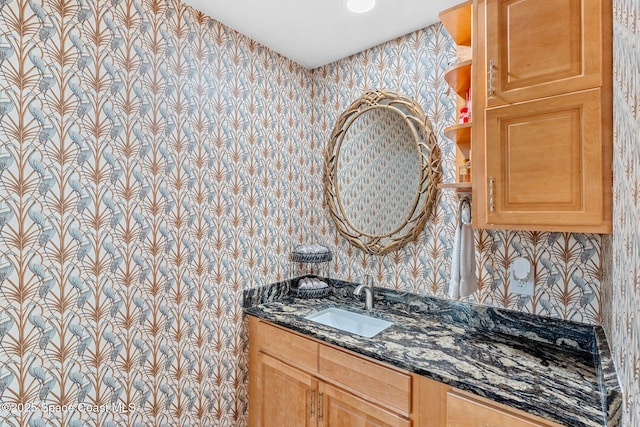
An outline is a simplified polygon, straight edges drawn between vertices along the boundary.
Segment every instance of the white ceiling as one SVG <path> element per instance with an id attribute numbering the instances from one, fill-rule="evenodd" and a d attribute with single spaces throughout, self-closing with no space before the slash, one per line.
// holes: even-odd
<path id="1" fill-rule="evenodd" d="M 438 12 L 462 2 L 462 0 L 377 0 L 377 5 L 372 11 L 358 15 L 347 11 L 343 4 L 344 0 L 183 0 L 188 4 L 232 28 L 290 59 L 310 69 L 324 65 L 438 22 Z"/>

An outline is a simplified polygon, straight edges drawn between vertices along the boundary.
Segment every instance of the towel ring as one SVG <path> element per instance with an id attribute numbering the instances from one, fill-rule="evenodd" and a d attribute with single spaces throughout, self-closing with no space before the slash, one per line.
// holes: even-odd
<path id="1" fill-rule="evenodd" d="M 471 198 L 466 195 L 459 198 L 457 214 L 457 221 L 459 225 L 462 221 L 462 212 L 465 207 L 465 205 L 468 206 L 469 210 L 469 221 L 471 221 Z"/>

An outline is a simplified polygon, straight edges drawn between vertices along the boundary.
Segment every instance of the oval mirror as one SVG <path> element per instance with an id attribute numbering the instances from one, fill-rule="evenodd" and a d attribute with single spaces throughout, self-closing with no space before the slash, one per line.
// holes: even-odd
<path id="1" fill-rule="evenodd" d="M 434 132 L 422 109 L 415 101 L 387 91 L 370 91 L 351 104 L 339 118 L 335 126 L 325 153 L 324 177 L 325 195 L 329 210 L 339 232 L 353 244 L 368 253 L 382 255 L 399 248 L 417 237 L 430 214 L 435 201 L 440 168 L 439 152 Z"/>

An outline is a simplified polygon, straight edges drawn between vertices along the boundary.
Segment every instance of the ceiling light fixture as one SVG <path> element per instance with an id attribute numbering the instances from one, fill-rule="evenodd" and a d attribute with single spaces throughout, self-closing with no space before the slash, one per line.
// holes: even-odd
<path id="1" fill-rule="evenodd" d="M 371 10 L 375 7 L 375 0 L 345 0 L 345 5 L 347 9 L 351 12 L 360 14 L 365 13 Z"/>

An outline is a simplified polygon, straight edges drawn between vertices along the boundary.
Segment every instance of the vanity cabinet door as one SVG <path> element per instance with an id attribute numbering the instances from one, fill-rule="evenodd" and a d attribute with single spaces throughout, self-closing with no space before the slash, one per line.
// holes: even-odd
<path id="1" fill-rule="evenodd" d="M 564 427 L 558 424 L 544 421 L 537 417 L 521 415 L 491 404 L 483 402 L 454 391 L 448 391 L 446 398 L 446 427 L 553 427 Z"/>
<path id="2" fill-rule="evenodd" d="M 289 426 L 312 427 L 317 426 L 318 381 L 313 377 L 263 353 L 259 353 L 253 361 L 256 366 L 252 367 L 250 375 L 254 376 L 253 380 L 254 386 L 249 394 L 250 404 L 250 426 L 255 427 L 272 427 Z"/>
<path id="3" fill-rule="evenodd" d="M 610 148 L 603 145 L 601 118 L 601 93 L 599 89 L 586 91 L 505 107 L 486 110 L 486 180 L 484 184 L 486 204 L 484 213 L 491 228 L 533 228 L 552 231 L 608 232 L 611 226 L 609 196 L 611 184 L 610 176 L 606 171 L 603 159 Z"/>
<path id="4" fill-rule="evenodd" d="M 486 0 L 486 31 L 484 43 L 486 47 L 486 60 L 485 69 L 490 80 L 486 106 L 491 107 L 602 86 L 602 0 Z"/>
<path id="5" fill-rule="evenodd" d="M 410 421 L 403 417 L 355 396 L 329 384 L 321 382 L 319 399 L 318 414 L 319 426 L 324 427 L 411 427 Z"/>

